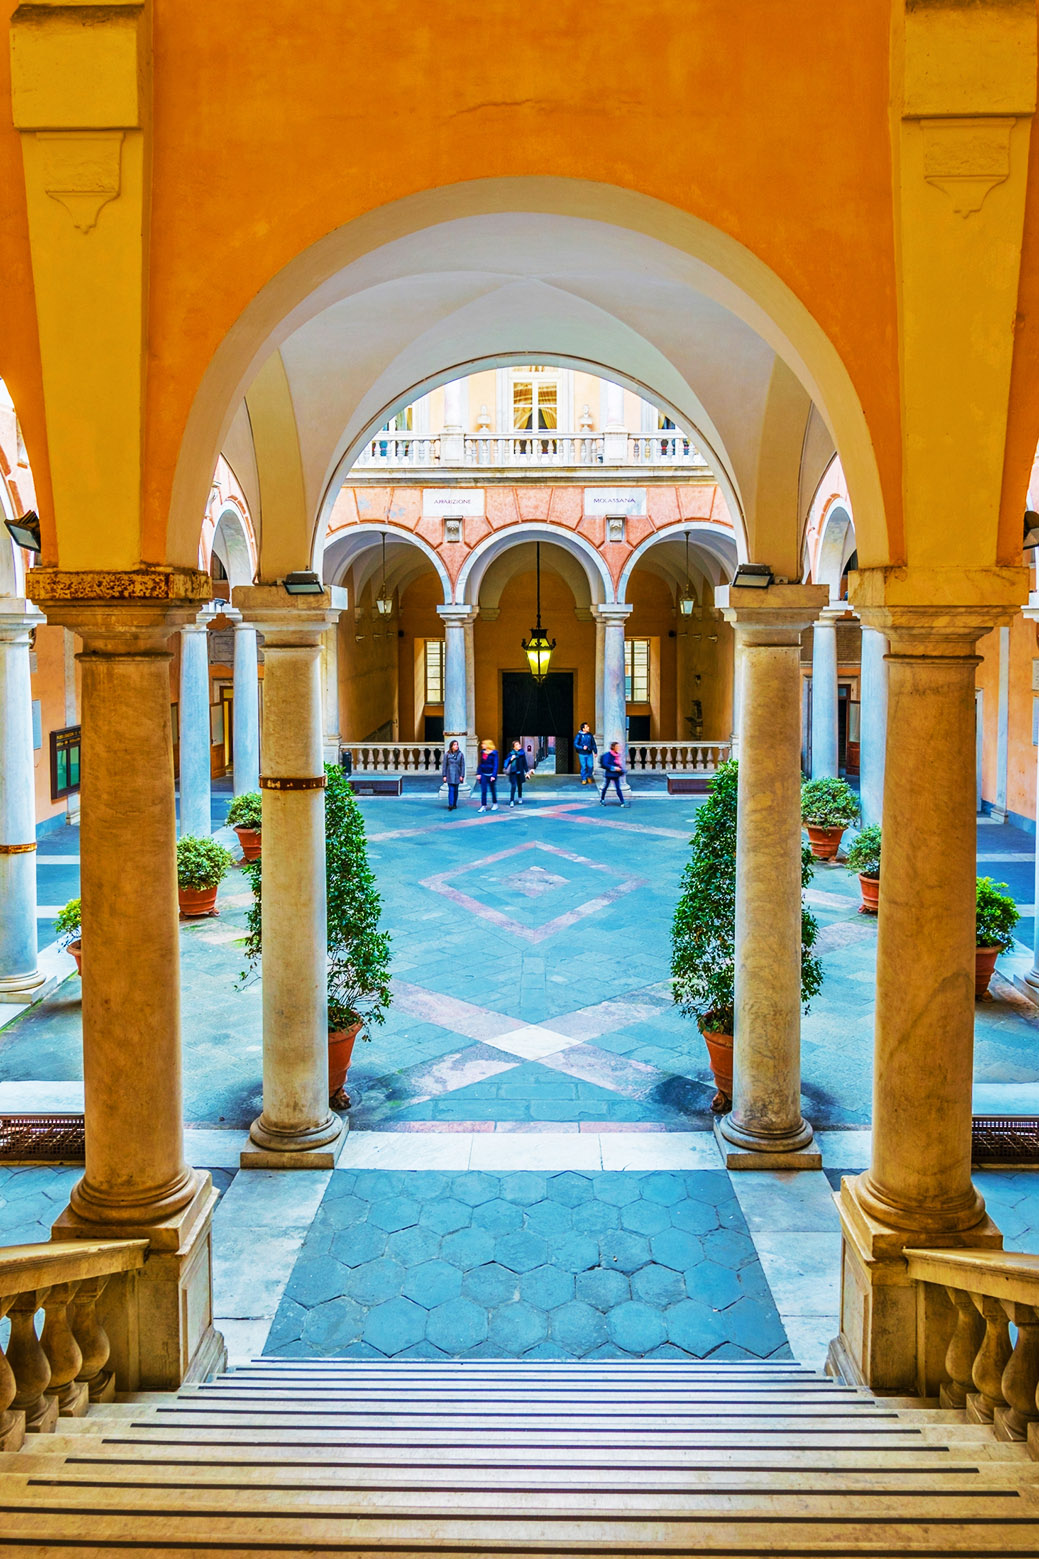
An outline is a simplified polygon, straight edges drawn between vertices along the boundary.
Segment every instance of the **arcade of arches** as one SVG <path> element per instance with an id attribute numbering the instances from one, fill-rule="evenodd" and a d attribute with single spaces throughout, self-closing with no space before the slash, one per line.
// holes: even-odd
<path id="1" fill-rule="evenodd" d="M 596 69 L 573 71 L 588 13 L 558 0 L 536 53 L 518 44 L 511 11 L 484 6 L 478 31 L 449 4 L 432 43 L 402 7 L 273 6 L 277 45 L 242 56 L 256 8 L 158 0 L 29 0 L 7 8 L 0 85 L 1 499 L 7 520 L 38 514 L 39 546 L 0 545 L 0 995 L 30 1023 L 52 997 L 55 951 L 38 941 L 36 856 L 79 829 L 85 1168 L 52 1224 L 56 1241 L 148 1240 L 133 1325 L 114 1345 L 137 1382 L 166 1388 L 220 1367 L 223 1343 L 212 1323 L 210 1253 L 217 1189 L 184 1149 L 176 834 L 211 834 L 218 796 L 263 791 L 262 1097 L 240 1173 L 339 1164 L 347 1121 L 327 1103 L 322 764 L 348 754 L 355 780 L 393 775 L 433 816 L 445 743 L 458 738 L 473 777 L 479 739 L 527 741 L 552 792 L 607 824 L 572 776 L 577 724 L 624 751 L 634 819 L 641 790 L 686 839 L 695 802 L 667 800 L 665 775 L 701 781 L 729 753 L 740 757 L 734 1109 L 704 1146 L 738 1179 L 822 1163 L 801 1081 L 800 774 L 848 777 L 885 842 L 875 973 L 875 1036 L 869 1165 L 839 1186 L 841 1316 L 830 1367 L 876 1391 L 934 1396 L 951 1312 L 911 1277 L 907 1249 L 999 1252 L 1003 1238 L 971 1174 L 976 817 L 1035 834 L 1037 554 L 1022 548 L 1022 514 L 1039 508 L 1039 151 L 1033 142 L 1038 31 L 1032 3 L 846 0 L 821 26 L 812 0 L 760 9 L 751 31 L 734 8 L 694 2 L 668 28 L 644 28 L 637 6 L 599 26 Z M 538 601 L 554 650 L 549 680 L 536 692 L 522 650 Z M 396 936 L 403 974 L 426 933 L 418 921 Z M 1019 983 L 1039 992 L 1039 940 Z M 367 809 L 390 838 L 394 801 Z M 413 96 L 431 70 L 451 91 Z M 841 113 L 822 84 L 841 80 Z M 378 77 L 378 125 L 365 111 Z"/>

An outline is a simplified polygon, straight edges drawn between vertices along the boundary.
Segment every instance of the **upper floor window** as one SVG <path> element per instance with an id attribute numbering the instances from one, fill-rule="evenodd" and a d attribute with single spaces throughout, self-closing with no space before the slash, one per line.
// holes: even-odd
<path id="1" fill-rule="evenodd" d="M 519 370 L 512 383 L 512 426 L 515 431 L 537 430 L 554 430 L 558 428 L 559 386 L 557 379 L 544 377 L 536 370 Z"/>
<path id="2" fill-rule="evenodd" d="M 441 705 L 444 700 L 444 677 L 445 643 L 444 639 L 425 639 L 424 644 L 424 656 L 425 704 Z"/>
<path id="3" fill-rule="evenodd" d="M 640 639 L 626 638 L 625 643 L 625 697 L 627 702 L 642 703 L 649 703 L 650 643 L 649 639 Z"/>

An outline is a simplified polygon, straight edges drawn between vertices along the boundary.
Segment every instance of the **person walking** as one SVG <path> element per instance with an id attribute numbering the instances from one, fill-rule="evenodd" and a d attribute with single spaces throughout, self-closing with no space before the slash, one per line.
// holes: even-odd
<path id="1" fill-rule="evenodd" d="M 499 756 L 492 740 L 483 740 L 481 744 L 480 755 L 477 768 L 477 774 L 480 780 L 481 794 L 481 804 L 478 810 L 480 813 L 498 810 L 496 791 L 496 781 L 499 770 Z M 487 803 L 489 792 L 492 804 L 489 809 Z"/>
<path id="2" fill-rule="evenodd" d="M 510 806 L 523 805 L 523 785 L 528 772 L 527 756 L 518 738 L 513 743 L 512 748 L 505 759 L 504 772 L 508 774 L 510 786 Z"/>
<path id="3" fill-rule="evenodd" d="M 581 785 L 594 785 L 594 759 L 598 749 L 588 723 L 584 721 L 581 725 L 574 742 L 574 747 L 579 759 L 580 781 Z"/>
<path id="4" fill-rule="evenodd" d="M 621 788 L 621 781 L 625 773 L 619 742 L 614 742 L 603 756 L 602 763 L 605 778 L 600 796 L 600 804 L 605 804 L 606 791 L 611 783 L 615 786 L 618 799 L 622 806 L 627 806 Z"/>
<path id="5" fill-rule="evenodd" d="M 464 782 L 466 769 L 464 756 L 457 740 L 452 740 L 443 758 L 442 777 L 447 786 L 448 794 L 448 810 L 455 810 L 458 805 L 459 786 Z"/>

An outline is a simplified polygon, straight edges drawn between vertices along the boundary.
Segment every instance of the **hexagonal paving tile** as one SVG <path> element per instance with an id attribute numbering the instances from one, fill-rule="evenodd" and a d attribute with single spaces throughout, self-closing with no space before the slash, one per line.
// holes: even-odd
<path id="1" fill-rule="evenodd" d="M 551 1251 L 552 1263 L 562 1269 L 574 1273 L 581 1272 L 597 1266 L 599 1262 L 599 1248 L 597 1240 L 591 1236 L 574 1233 L 553 1242 Z"/>
<path id="2" fill-rule="evenodd" d="M 671 1219 L 668 1208 L 650 1201 L 640 1200 L 621 1209 L 620 1216 L 620 1225 L 625 1229 L 646 1236 L 656 1234 L 671 1226 Z"/>
<path id="3" fill-rule="evenodd" d="M 301 1332 L 301 1339 L 307 1346 L 305 1351 L 334 1354 L 360 1339 L 366 1312 L 362 1306 L 350 1300 L 337 1297 L 314 1308 L 307 1313 Z"/>
<path id="4" fill-rule="evenodd" d="M 650 1244 L 653 1258 L 656 1262 L 679 1271 L 686 1271 L 698 1264 L 704 1257 L 704 1248 L 697 1237 L 681 1230 L 670 1229 L 650 1238 Z"/>
<path id="5" fill-rule="evenodd" d="M 663 1206 L 672 1206 L 682 1201 L 688 1195 L 679 1173 L 657 1171 L 646 1175 L 642 1190 L 643 1197 L 646 1201 Z"/>
<path id="6" fill-rule="evenodd" d="M 407 1267 L 415 1266 L 432 1259 L 439 1253 L 441 1237 L 435 1230 L 416 1225 L 398 1231 L 390 1235 L 386 1241 L 385 1254 L 400 1262 Z"/>
<path id="7" fill-rule="evenodd" d="M 346 1228 L 359 1222 L 366 1218 L 370 1206 L 369 1202 L 353 1195 L 344 1195 L 330 1200 L 326 1198 L 321 1205 L 321 1214 L 326 1221 L 337 1228 Z"/>
<path id="8" fill-rule="evenodd" d="M 649 1263 L 632 1276 L 631 1286 L 634 1297 L 649 1304 L 663 1306 L 677 1302 L 686 1296 L 687 1286 L 682 1273 L 656 1263 Z M 709 1296 L 699 1290 L 699 1280 L 704 1263 L 693 1272 L 691 1280 L 696 1286 L 695 1296 L 711 1302 Z"/>
<path id="9" fill-rule="evenodd" d="M 749 1262 L 757 1262 L 756 1250 L 750 1237 L 733 1229 L 719 1229 L 702 1236 L 702 1246 L 705 1256 L 721 1265 L 736 1269 Z"/>
<path id="10" fill-rule="evenodd" d="M 453 1356 L 467 1351 L 485 1340 L 488 1329 L 486 1313 L 482 1307 L 463 1298 L 444 1304 L 429 1312 L 426 1331 L 427 1339 L 436 1346 Z"/>
<path id="11" fill-rule="evenodd" d="M 600 1261 L 603 1266 L 631 1274 L 650 1260 L 650 1244 L 645 1237 L 623 1230 L 616 1230 L 601 1236 L 599 1241 Z"/>
<path id="12" fill-rule="evenodd" d="M 492 1234 L 497 1236 L 520 1230 L 523 1225 L 523 1208 L 518 1204 L 508 1202 L 499 1197 L 476 1206 L 472 1212 L 472 1225 L 485 1228 Z"/>
<path id="13" fill-rule="evenodd" d="M 494 1259 L 496 1248 L 495 1239 L 487 1230 L 475 1227 L 462 1229 L 444 1237 L 441 1243 L 441 1258 L 464 1270 L 482 1265 Z"/>
<path id="14" fill-rule="evenodd" d="M 348 1266 L 356 1266 L 383 1255 L 387 1247 L 388 1237 L 387 1232 L 366 1222 L 357 1224 L 336 1234 L 331 1242 L 330 1251 L 337 1260 Z"/>
<path id="15" fill-rule="evenodd" d="M 395 1298 L 379 1305 L 369 1311 L 363 1327 L 362 1339 L 388 1356 L 393 1356 L 423 1340 L 426 1324 L 426 1311 L 406 1298 Z"/>
<path id="16" fill-rule="evenodd" d="M 570 1209 L 557 1202 L 545 1200 L 527 1208 L 525 1219 L 525 1228 L 551 1241 L 569 1231 L 571 1227 L 572 1215 Z"/>
<path id="17" fill-rule="evenodd" d="M 629 1278 L 619 1271 L 597 1268 L 577 1274 L 575 1281 L 576 1298 L 604 1311 L 629 1299 L 630 1295 Z"/>
<path id="18" fill-rule="evenodd" d="M 686 1353 L 699 1358 L 705 1357 L 728 1338 L 725 1322 L 711 1308 L 696 1300 L 686 1299 L 668 1308 L 665 1315 L 668 1340 Z"/>
<path id="19" fill-rule="evenodd" d="M 390 1232 L 417 1225 L 422 1208 L 420 1203 L 410 1198 L 399 1196 L 393 1196 L 374 1202 L 369 1215 L 368 1223 Z"/>
<path id="20" fill-rule="evenodd" d="M 620 1227 L 621 1209 L 614 1205 L 595 1200 L 590 1200 L 575 1208 L 572 1214 L 573 1227 L 576 1231 L 595 1236 Z M 635 1207 L 642 1205 L 634 1202 Z"/>
<path id="21" fill-rule="evenodd" d="M 298 1261 L 298 1272 L 294 1274 L 293 1297 L 300 1304 L 308 1308 L 338 1297 L 344 1293 L 346 1281 L 350 1271 L 331 1255 L 325 1255 Z"/>
<path id="22" fill-rule="evenodd" d="M 681 1172 L 686 1194 L 695 1199 L 711 1203 L 716 1206 L 736 1200 L 727 1174 L 722 1170 L 690 1170 Z"/>
<path id="23" fill-rule="evenodd" d="M 656 1306 L 638 1301 L 629 1301 L 613 1308 L 606 1315 L 606 1326 L 609 1339 L 629 1353 L 642 1355 L 665 1342 L 668 1334 L 661 1311 Z"/>
<path id="24" fill-rule="evenodd" d="M 460 1271 L 455 1267 L 442 1260 L 433 1260 L 407 1270 L 401 1292 L 405 1297 L 428 1310 L 459 1297 L 461 1292 L 462 1278 Z"/>
<path id="25" fill-rule="evenodd" d="M 547 1183 L 547 1194 L 549 1198 L 571 1208 L 576 1207 L 593 1195 L 593 1185 L 590 1177 L 567 1171 L 549 1177 Z"/>
<path id="26" fill-rule="evenodd" d="M 411 1171 L 407 1183 L 407 1195 L 421 1201 L 438 1199 L 447 1195 L 452 1181 L 451 1175 L 436 1171 Z"/>
<path id="27" fill-rule="evenodd" d="M 544 1199 L 546 1195 L 546 1176 L 532 1172 L 520 1171 L 502 1176 L 501 1187 L 501 1195 L 505 1200 L 523 1205 L 531 1205 Z"/>
<path id="28" fill-rule="evenodd" d="M 507 1235 L 498 1241 L 494 1254 L 498 1263 L 518 1273 L 527 1272 L 545 1263 L 548 1258 L 548 1247 L 544 1239 L 525 1230 L 514 1234 Z"/>
<path id="29" fill-rule="evenodd" d="M 430 1228 L 443 1235 L 468 1226 L 472 1218 L 472 1209 L 464 1203 L 454 1198 L 447 1197 L 423 1204 L 420 1219 L 422 1225 Z"/>
<path id="30" fill-rule="evenodd" d="M 545 1340 L 548 1332 L 548 1320 L 543 1310 L 523 1302 L 513 1302 L 496 1309 L 491 1316 L 488 1334 L 489 1341 L 509 1355 L 520 1355 Z"/>
<path id="31" fill-rule="evenodd" d="M 574 1297 L 574 1276 L 552 1265 L 543 1265 L 525 1273 L 519 1280 L 519 1290 L 522 1298 L 531 1305 L 546 1311 L 553 1309 Z"/>
<path id="32" fill-rule="evenodd" d="M 372 1306 L 400 1294 L 405 1271 L 400 1264 L 386 1257 L 382 1257 L 359 1266 L 344 1273 L 345 1283 L 342 1290 L 361 1303 Z"/>
<path id="33" fill-rule="evenodd" d="M 495 1263 L 489 1263 L 465 1272 L 462 1281 L 462 1292 L 478 1304 L 490 1309 L 516 1299 L 519 1293 L 519 1278 L 517 1274 Z"/>
<path id="34" fill-rule="evenodd" d="M 575 1300 L 565 1303 L 549 1314 L 549 1333 L 551 1340 L 566 1350 L 570 1355 L 583 1356 L 606 1340 L 605 1324 L 601 1313 L 589 1305 Z"/>
<path id="35" fill-rule="evenodd" d="M 491 1200 L 499 1195 L 499 1177 L 478 1171 L 469 1171 L 455 1176 L 451 1186 L 451 1195 L 471 1207 L 475 1207 Z"/>
<path id="36" fill-rule="evenodd" d="M 743 1296 L 743 1287 L 738 1273 L 711 1260 L 705 1260 L 690 1271 L 686 1285 L 690 1297 L 708 1304 L 715 1310 L 721 1310 L 733 1304 Z"/>
<path id="37" fill-rule="evenodd" d="M 625 1172 L 600 1172 L 593 1177 L 594 1194 L 599 1201 L 620 1207 L 637 1200 L 641 1193 L 641 1182 L 644 1177 L 640 1173 Z"/>
<path id="38" fill-rule="evenodd" d="M 713 1205 L 686 1198 L 668 1209 L 672 1225 L 676 1228 L 697 1235 L 704 1234 L 718 1227 L 718 1211 Z"/>

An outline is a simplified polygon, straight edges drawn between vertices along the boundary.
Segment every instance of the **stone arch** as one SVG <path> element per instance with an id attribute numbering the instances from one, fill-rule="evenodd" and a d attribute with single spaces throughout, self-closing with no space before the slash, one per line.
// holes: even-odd
<path id="1" fill-rule="evenodd" d="M 386 524 L 363 524 L 348 526 L 326 536 L 315 557 L 313 566 L 327 584 L 335 584 L 341 581 L 347 571 L 361 562 L 365 584 L 375 568 L 381 567 L 381 537 L 386 536 L 388 561 L 391 547 L 413 547 L 422 554 L 436 573 L 443 593 L 443 604 L 450 604 L 452 597 L 451 580 L 443 561 L 429 543 L 412 531 Z M 393 558 L 394 572 L 399 572 L 400 556 Z M 405 567 L 402 579 L 411 572 Z"/>
<path id="2" fill-rule="evenodd" d="M 855 527 L 850 511 L 844 503 L 838 501 L 829 508 L 824 518 L 815 565 L 815 579 L 817 583 L 824 583 L 829 586 L 831 600 L 837 600 L 840 595 L 840 586 L 848 561 L 856 547 Z"/>
<path id="3" fill-rule="evenodd" d="M 680 522 L 654 532 L 643 540 L 627 559 L 617 586 L 617 600 L 625 603 L 633 571 L 653 548 L 666 544 L 681 546 L 684 561 L 684 536 L 690 536 L 690 559 L 704 580 L 713 585 L 730 581 L 739 562 L 747 561 L 746 543 L 740 530 L 731 534 L 718 526 L 696 521 Z"/>
<path id="4" fill-rule="evenodd" d="M 256 544 L 246 517 L 233 502 L 227 501 L 219 512 L 213 534 L 211 551 L 220 559 L 227 574 L 230 588 L 252 584 L 256 575 Z"/>
<path id="5" fill-rule="evenodd" d="M 701 298 L 743 325 L 788 364 L 822 414 L 840 450 L 860 512 L 876 517 L 860 540 L 870 564 L 889 560 L 880 477 L 865 413 L 839 352 L 806 306 L 766 263 L 734 238 L 700 218 L 648 196 L 614 186 L 564 178 L 524 177 L 468 181 L 420 192 L 367 213 L 331 233 L 296 256 L 256 294 L 220 343 L 203 375 L 185 426 L 170 496 L 167 552 L 174 562 L 193 558 L 208 475 L 248 386 L 264 362 L 296 330 L 338 299 L 348 271 L 371 287 L 385 282 L 392 246 L 427 251 L 436 234 L 457 252 L 465 230 L 455 224 L 498 223 L 518 216 L 529 240 L 555 218 L 577 230 L 591 257 L 608 242 L 625 255 L 633 278 L 653 266 L 678 278 L 690 301 Z M 511 342 L 528 354 L 561 349 L 559 340 Z M 619 352 L 610 372 L 626 371 Z M 373 405 L 362 420 L 370 426 L 376 409 Z M 618 320 L 603 310 L 603 325 Z M 413 372 L 398 389 L 418 380 Z"/>
<path id="6" fill-rule="evenodd" d="M 609 569 L 597 549 L 582 535 L 545 522 L 526 522 L 493 533 L 478 544 L 467 557 L 455 585 L 454 599 L 457 604 L 478 605 L 481 584 L 495 560 L 517 544 L 539 541 L 552 543 L 575 558 L 581 567 L 588 584 L 590 603 L 599 605 L 615 601 L 616 597 Z"/>

